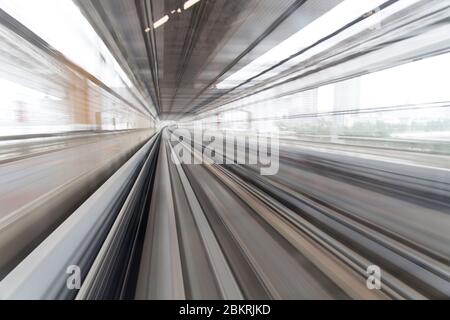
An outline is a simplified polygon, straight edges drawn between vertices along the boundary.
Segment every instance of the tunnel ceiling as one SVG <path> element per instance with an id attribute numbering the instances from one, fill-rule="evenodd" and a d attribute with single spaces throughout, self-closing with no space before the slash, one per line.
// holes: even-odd
<path id="1" fill-rule="evenodd" d="M 155 103 L 161 119 L 175 119 L 194 111 L 198 112 L 210 102 L 224 94 L 223 90 L 217 89 L 215 85 L 296 32 L 313 19 L 337 4 L 341 0 L 311 1 L 277 0 L 202 0 L 187 10 L 175 11 L 179 8 L 183 9 L 184 0 L 78 0 L 77 3 L 110 48 L 123 58 L 137 81 Z M 170 20 L 159 28 L 145 31 L 146 28 L 167 14 Z"/>

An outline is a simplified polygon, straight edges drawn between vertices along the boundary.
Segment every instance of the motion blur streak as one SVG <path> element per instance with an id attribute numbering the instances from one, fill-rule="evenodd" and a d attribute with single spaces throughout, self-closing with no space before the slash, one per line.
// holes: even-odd
<path id="1" fill-rule="evenodd" d="M 0 299 L 420 299 L 450 299 L 450 54 L 450 0 L 211 0 L 191 1 L 161 0 L 0 0 Z"/>

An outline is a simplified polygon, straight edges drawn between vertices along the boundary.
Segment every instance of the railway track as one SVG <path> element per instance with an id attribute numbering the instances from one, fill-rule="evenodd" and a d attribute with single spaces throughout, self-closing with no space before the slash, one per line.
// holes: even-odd
<path id="1" fill-rule="evenodd" d="M 322 160 L 291 150 L 281 150 L 280 172 L 273 176 L 260 176 L 256 166 L 242 165 L 220 165 L 213 161 L 196 165 L 179 164 L 171 159 L 176 154 L 169 130 L 163 130 L 160 135 L 155 135 L 90 197 L 47 237 L 0 282 L 0 298 L 5 299 L 155 299 L 169 300 L 176 299 L 409 299 L 449 298 L 450 277 L 445 227 L 449 223 L 445 196 L 427 196 L 428 203 L 418 204 L 417 197 L 425 189 L 419 186 L 415 189 L 418 193 L 404 191 L 402 195 L 399 185 L 409 182 L 408 178 L 401 175 L 389 177 L 398 184 L 380 183 L 373 177 L 380 168 L 373 165 L 352 172 L 342 163 L 327 170 L 326 163 L 345 159 L 337 157 Z M 398 203 L 409 203 L 411 211 L 405 213 L 377 212 L 370 205 L 371 193 L 386 198 L 386 208 L 394 209 Z M 369 290 L 367 286 L 368 267 L 377 265 L 383 273 L 381 290 Z M 200 162 L 204 146 L 182 141 L 182 148 Z M 80 287 L 74 289 L 68 286 L 68 267 L 80 268 Z M 407 219 L 417 211 L 427 215 L 423 225 L 415 225 Z M 358 196 L 342 202 L 349 191 Z M 388 191 L 387 187 L 399 189 L 397 193 Z M 216 158 L 225 156 L 215 153 Z"/>

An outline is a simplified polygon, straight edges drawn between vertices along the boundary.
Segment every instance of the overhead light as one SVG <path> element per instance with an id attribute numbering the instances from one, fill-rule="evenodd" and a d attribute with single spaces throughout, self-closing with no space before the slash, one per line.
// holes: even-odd
<path id="1" fill-rule="evenodd" d="M 189 0 L 185 2 L 184 5 L 184 10 L 187 10 L 188 9 L 197 3 L 201 1 L 199 0 Z"/>
<path id="2" fill-rule="evenodd" d="M 149 27 L 147 27 L 144 31 L 147 33 L 151 31 L 151 28 Z"/>
<path id="3" fill-rule="evenodd" d="M 170 16 L 166 15 L 164 17 L 155 22 L 153 26 L 154 28 L 155 29 L 156 29 L 161 26 L 168 22 L 169 21 L 169 17 Z"/>
<path id="4" fill-rule="evenodd" d="M 182 12 L 181 8 L 178 8 L 177 11 L 179 14 Z"/>

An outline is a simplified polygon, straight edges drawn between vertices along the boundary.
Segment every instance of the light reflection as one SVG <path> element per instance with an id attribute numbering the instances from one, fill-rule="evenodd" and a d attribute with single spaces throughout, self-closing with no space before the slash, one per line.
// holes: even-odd
<path id="1" fill-rule="evenodd" d="M 338 30 L 355 19 L 387 2 L 387 0 L 369 0 L 365 1 L 355 0 L 346 0 L 329 11 L 311 23 L 252 62 L 216 85 L 218 89 L 227 89 L 235 87 L 244 81 L 253 77 L 268 68 L 282 61 L 297 52 L 311 45 Z M 281 70 L 275 70 L 259 78 L 261 80 L 278 74 Z"/>

